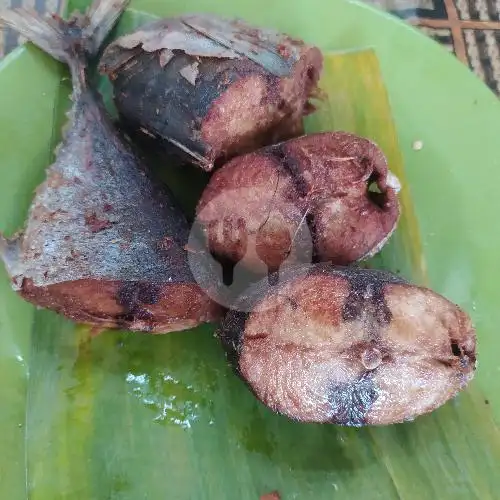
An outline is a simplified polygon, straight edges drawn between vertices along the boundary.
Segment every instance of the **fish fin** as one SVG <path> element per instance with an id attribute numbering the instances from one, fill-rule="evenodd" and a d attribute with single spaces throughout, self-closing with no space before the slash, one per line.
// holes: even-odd
<path id="1" fill-rule="evenodd" d="M 121 15 L 128 5 L 131 0 L 95 0 L 90 7 L 86 16 L 90 23 L 84 28 L 84 37 L 91 41 L 90 50 L 90 55 L 96 55 L 108 35 L 115 25 Z"/>
<path id="2" fill-rule="evenodd" d="M 73 14 L 67 22 L 55 14 L 50 17 L 44 18 L 32 8 L 21 8 L 9 9 L 0 11 L 0 24 L 4 24 L 23 36 L 56 59 L 71 65 L 79 56 L 92 57 L 99 51 L 101 45 L 128 4 L 130 0 L 94 0 L 86 15 Z"/>
<path id="3" fill-rule="evenodd" d="M 68 56 L 63 45 L 64 33 L 60 26 L 52 20 L 42 18 L 35 10 L 27 8 L 17 8 L 15 9 L 8 9 L 0 11 L 0 24 L 6 25 L 26 38 L 56 59 L 63 62 L 68 62 Z"/>

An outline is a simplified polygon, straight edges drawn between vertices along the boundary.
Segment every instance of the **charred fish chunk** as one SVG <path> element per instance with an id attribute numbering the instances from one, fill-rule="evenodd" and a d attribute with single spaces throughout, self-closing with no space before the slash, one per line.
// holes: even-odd
<path id="1" fill-rule="evenodd" d="M 193 279 L 187 261 L 185 246 L 189 231 L 187 220 L 171 200 L 169 194 L 155 184 L 129 144 L 114 127 L 104 108 L 100 96 L 90 87 L 87 77 L 87 59 L 95 54 L 127 4 L 127 0 L 96 0 L 86 16 L 74 15 L 67 22 L 57 17 L 44 20 L 34 11 L 23 9 L 8 10 L 0 13 L 0 20 L 30 40 L 55 58 L 69 65 L 73 85 L 72 106 L 69 125 L 54 164 L 47 169 L 46 179 L 37 189 L 24 230 L 10 240 L 0 238 L 1 253 L 14 289 L 23 297 L 34 304 L 51 309 L 73 320 L 101 327 L 115 327 L 154 332 L 165 332 L 189 328 L 218 317 L 221 308 L 209 300 Z"/>
<path id="2" fill-rule="evenodd" d="M 333 423 L 346 426 L 383 425 L 406 421 L 436 409 L 465 388 L 473 377 L 476 364 L 476 335 L 469 316 L 457 306 L 428 288 L 413 285 L 389 272 L 354 268 L 338 268 L 328 264 L 290 268 L 282 274 L 279 284 L 270 288 L 266 279 L 251 287 L 236 303 L 223 321 L 219 334 L 231 364 L 258 399 L 274 411 L 303 422 Z"/>
<path id="3" fill-rule="evenodd" d="M 291 139 L 233 159 L 214 172 L 198 203 L 197 222 L 205 234 L 210 249 L 220 261 L 233 261 L 238 257 L 246 267 L 260 273 L 264 263 L 270 271 L 276 270 L 283 264 L 309 263 L 313 260 L 343 265 L 369 258 L 381 250 L 396 228 L 400 213 L 398 194 L 400 187 L 398 179 L 390 172 L 385 155 L 377 145 L 368 139 L 347 132 L 322 132 Z M 239 227 L 241 237 L 236 239 L 230 231 L 219 230 L 225 224 Z"/>
<path id="4" fill-rule="evenodd" d="M 229 20 L 206 14 L 163 19 L 143 26 L 137 31 L 119 38 L 107 47 L 100 62 L 100 71 L 108 75 L 113 85 L 115 103 L 126 129 L 154 137 L 169 152 L 176 152 L 209 172 L 217 161 L 225 161 L 232 157 L 284 139 L 300 135 L 303 131 L 302 118 L 313 109 L 309 99 L 317 94 L 317 84 L 322 67 L 322 55 L 318 48 L 274 31 L 257 28 L 238 20 Z"/>

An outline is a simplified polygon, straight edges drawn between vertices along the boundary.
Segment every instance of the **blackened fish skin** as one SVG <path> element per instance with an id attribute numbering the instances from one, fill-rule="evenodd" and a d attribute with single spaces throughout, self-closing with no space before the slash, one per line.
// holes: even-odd
<path id="1" fill-rule="evenodd" d="M 44 20 L 34 11 L 22 9 L 9 10 L 0 14 L 0 20 L 26 37 L 57 59 L 68 64 L 72 75 L 73 103 L 69 116 L 70 123 L 54 163 L 47 170 L 46 179 L 37 189 L 24 230 L 12 239 L 0 238 L 1 253 L 14 289 L 30 302 L 54 310 L 71 319 L 100 327 L 119 328 L 160 333 L 194 327 L 200 323 L 217 319 L 221 313 L 220 307 L 209 300 L 193 279 L 188 265 L 185 247 L 189 231 L 187 221 L 167 192 L 155 184 L 127 141 L 114 127 L 99 96 L 89 84 L 87 76 L 87 59 L 95 54 L 127 4 L 127 0 L 96 0 L 85 16 L 75 16 L 67 21 L 55 17 Z"/>
<path id="2" fill-rule="evenodd" d="M 113 86 L 115 103 L 125 128 L 154 137 L 158 145 L 170 152 L 175 151 L 207 171 L 236 155 L 301 134 L 303 130 L 302 117 L 314 109 L 309 99 L 317 95 L 317 85 L 322 68 L 322 55 L 318 48 L 274 31 L 254 27 L 242 21 L 226 19 L 207 14 L 162 19 L 141 27 L 136 31 L 119 38 L 107 47 L 100 61 L 100 72 L 108 75 Z"/>

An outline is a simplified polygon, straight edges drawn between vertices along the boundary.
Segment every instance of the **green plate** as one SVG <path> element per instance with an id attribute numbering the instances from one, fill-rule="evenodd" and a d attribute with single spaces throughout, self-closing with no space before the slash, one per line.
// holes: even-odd
<path id="1" fill-rule="evenodd" d="M 4 499 L 56 500 L 161 499 L 257 500 L 262 494 L 278 489 L 283 499 L 421 499 L 496 499 L 500 490 L 500 432 L 500 364 L 496 342 L 500 296 L 495 270 L 500 248 L 497 220 L 499 211 L 500 156 L 499 152 L 500 106 L 495 96 L 446 51 L 408 26 L 363 4 L 336 0 L 256 0 L 235 2 L 134 0 L 119 29 L 123 31 L 139 24 L 150 14 L 165 15 L 204 10 L 237 16 L 300 36 L 331 52 L 323 85 L 330 93 L 327 106 L 307 122 L 310 129 L 339 127 L 377 139 L 404 183 L 402 224 L 388 246 L 375 262 L 434 288 L 469 311 L 477 327 L 479 364 L 476 378 L 467 391 L 432 414 L 418 418 L 415 422 L 375 429 L 353 429 L 293 423 L 261 406 L 231 373 L 210 327 L 161 336 L 109 331 L 93 339 L 87 328 L 76 326 L 49 311 L 37 310 L 14 295 L 2 268 L 0 286 L 0 490 Z M 1 167 L 0 229 L 8 234 L 21 227 L 35 187 L 42 179 L 60 135 L 69 88 L 65 69 L 31 46 L 14 51 L 0 65 L 0 135 Z M 86 0 L 74 0 L 70 8 L 85 6 Z M 418 140 L 424 146 L 418 151 L 411 146 Z"/>

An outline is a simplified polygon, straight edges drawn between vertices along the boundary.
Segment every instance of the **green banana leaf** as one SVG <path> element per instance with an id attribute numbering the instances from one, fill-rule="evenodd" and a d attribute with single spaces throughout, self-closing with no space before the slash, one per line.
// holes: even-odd
<path id="1" fill-rule="evenodd" d="M 433 413 L 402 425 L 357 429 L 293 423 L 260 405 L 230 370 L 214 335 L 216 325 L 160 336 L 114 331 L 93 337 L 88 328 L 75 325 L 47 310 L 36 310 L 13 293 L 3 270 L 0 282 L 0 490 L 4 499 L 56 500 L 223 499 L 253 500 L 276 489 L 283 499 L 421 499 L 496 499 L 500 490 L 500 432 L 500 383 L 496 341 L 498 290 L 492 273 L 499 247 L 495 223 L 500 206 L 496 196 L 499 166 L 495 137 L 500 125 L 500 108 L 494 97 L 434 44 L 405 27 L 353 2 L 256 1 L 237 3 L 190 0 L 184 5 L 170 1 L 137 0 L 123 18 L 115 34 L 130 30 L 155 15 L 204 10 L 239 16 L 301 36 L 329 50 L 321 85 L 328 97 L 307 121 L 308 130 L 344 129 L 377 140 L 402 183 L 403 219 L 388 246 L 368 265 L 388 268 L 420 283 L 427 284 L 469 310 L 476 324 L 479 338 L 479 369 L 475 380 L 465 392 Z M 14 52 L 0 66 L 0 149 L 2 153 L 0 193 L 0 229 L 10 234 L 21 227 L 35 187 L 53 156 L 68 105 L 69 86 L 66 70 L 30 45 Z M 425 92 L 437 86 L 416 81 L 420 69 L 404 58 L 422 52 L 428 55 L 427 70 L 441 63 L 440 78 L 457 85 L 468 101 L 455 101 L 444 90 L 437 96 Z M 183 177 L 171 173 L 166 178 L 189 213 L 196 198 L 192 191 L 182 191 Z M 71 1 L 68 10 L 85 7 L 87 1 Z M 101 80 L 99 84 L 109 103 L 109 85 Z M 415 140 L 424 142 L 421 152 L 411 149 Z"/>

